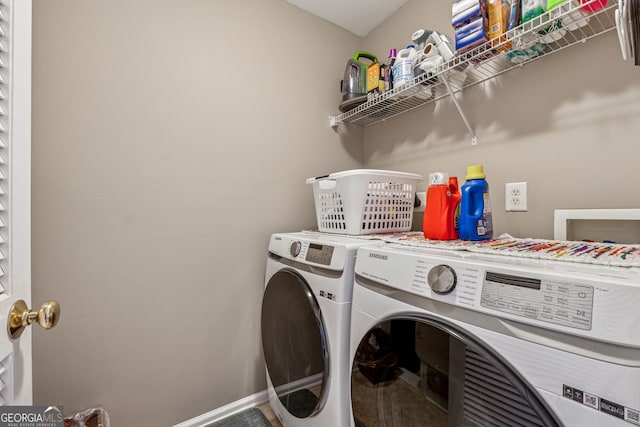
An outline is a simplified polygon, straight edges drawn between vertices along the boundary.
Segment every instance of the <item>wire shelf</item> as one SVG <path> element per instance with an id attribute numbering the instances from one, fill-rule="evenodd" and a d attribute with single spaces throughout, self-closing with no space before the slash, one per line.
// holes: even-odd
<path id="1" fill-rule="evenodd" d="M 454 94 L 466 88 L 488 80 L 509 71 L 541 58 L 615 29 L 615 11 L 617 3 L 611 0 L 605 6 L 594 12 L 580 14 L 581 7 L 599 5 L 602 0 L 583 0 L 581 5 L 578 0 L 569 0 L 555 8 L 479 46 L 454 57 L 441 65 L 432 73 L 420 75 L 405 85 L 380 94 L 370 94 L 366 102 L 342 114 L 330 117 L 331 127 L 346 122 L 364 126 L 368 126 Z M 518 55 L 522 50 L 535 51 L 537 55 Z M 469 126 L 463 113 L 458 107 L 468 129 Z M 563 28 L 562 22 L 571 23 Z M 475 143 L 475 136 L 470 128 L 472 135 Z"/>

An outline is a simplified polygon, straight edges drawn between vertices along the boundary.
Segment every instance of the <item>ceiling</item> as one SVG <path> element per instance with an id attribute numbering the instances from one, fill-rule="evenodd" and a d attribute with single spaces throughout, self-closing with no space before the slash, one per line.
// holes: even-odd
<path id="1" fill-rule="evenodd" d="M 409 0 L 295 0 L 286 0 L 302 9 L 339 26 L 353 33 L 358 36 L 363 37 L 406 3 Z"/>

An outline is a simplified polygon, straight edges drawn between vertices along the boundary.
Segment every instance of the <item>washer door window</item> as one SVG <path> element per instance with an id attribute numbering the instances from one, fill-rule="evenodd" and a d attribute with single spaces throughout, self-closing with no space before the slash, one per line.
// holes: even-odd
<path id="1" fill-rule="evenodd" d="M 318 304 L 310 287 L 302 277 L 292 270 L 284 269 L 273 275 L 267 284 L 263 299 L 261 324 L 263 349 L 268 374 L 279 400 L 289 413 L 299 418 L 305 418 L 313 415 L 319 411 L 324 403 L 326 394 L 329 364 L 325 329 Z"/>
<path id="2" fill-rule="evenodd" d="M 445 427 L 472 426 L 555 426 L 559 425 L 537 394 L 499 355 L 453 325 L 439 323 L 434 319 L 400 319 L 384 322 L 371 329 L 362 339 L 356 353 L 351 378 L 351 391 L 353 412 L 357 427 L 416 427 L 439 426 Z"/>

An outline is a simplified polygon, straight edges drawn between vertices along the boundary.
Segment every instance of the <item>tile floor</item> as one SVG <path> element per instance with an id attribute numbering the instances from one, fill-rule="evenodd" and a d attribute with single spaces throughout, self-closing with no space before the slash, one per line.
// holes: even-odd
<path id="1" fill-rule="evenodd" d="M 426 419 L 430 425 L 447 426 L 448 421 L 446 412 L 427 400 L 417 387 L 399 378 L 395 378 L 385 383 L 385 387 L 373 386 L 360 372 L 355 372 L 353 376 L 353 387 L 358 390 L 358 398 L 352 402 L 362 424 L 371 427 L 382 427 L 386 425 L 396 425 L 419 426 L 424 425 Z M 273 427 L 283 427 L 272 410 L 268 402 L 258 406 Z M 406 405 L 393 405 L 393 402 L 406 402 Z"/>
<path id="2" fill-rule="evenodd" d="M 257 407 L 263 412 L 263 413 L 267 419 L 272 425 L 274 427 L 283 427 L 272 410 L 268 402 Z"/>

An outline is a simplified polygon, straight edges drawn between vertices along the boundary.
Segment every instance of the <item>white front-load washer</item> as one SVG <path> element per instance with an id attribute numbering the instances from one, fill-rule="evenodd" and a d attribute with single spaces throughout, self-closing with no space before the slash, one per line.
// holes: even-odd
<path id="1" fill-rule="evenodd" d="M 391 244 L 359 248 L 356 262 L 353 301 L 350 357 L 353 364 L 351 380 L 352 425 L 377 426 L 533 426 L 620 427 L 640 425 L 640 268 L 609 267 L 399 245 Z"/>
<path id="2" fill-rule="evenodd" d="M 350 362 L 349 357 L 349 335 L 355 258 L 358 246 L 374 244 L 371 240 L 314 232 L 272 234 L 269 244 L 261 318 L 262 342 L 267 374 L 268 390 L 270 406 L 285 427 L 335 427 L 348 426 L 350 422 L 349 389 Z"/>

